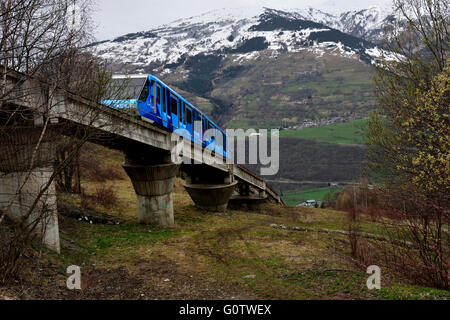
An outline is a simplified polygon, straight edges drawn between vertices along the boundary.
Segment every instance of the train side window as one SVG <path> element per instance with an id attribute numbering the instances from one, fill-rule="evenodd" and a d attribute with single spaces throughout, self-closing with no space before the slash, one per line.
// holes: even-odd
<path id="1" fill-rule="evenodd" d="M 185 116 L 184 105 L 184 101 L 182 100 L 179 101 L 180 111 L 179 109 L 180 113 L 179 115 L 180 121 L 183 124 L 185 124 Z"/>
<path id="2" fill-rule="evenodd" d="M 143 87 L 138 100 L 143 102 L 147 101 L 147 98 L 149 94 L 149 82 L 147 78 L 145 85 Z"/>
<path id="3" fill-rule="evenodd" d="M 192 126 L 192 113 L 191 109 L 187 108 L 186 109 L 186 113 L 187 123 L 191 124 Z"/>
<path id="4" fill-rule="evenodd" d="M 172 112 L 171 109 L 170 96 L 168 91 L 167 94 L 167 113 L 169 116 Z"/>
<path id="5" fill-rule="evenodd" d="M 186 124 L 186 113 L 185 102 L 183 101 L 181 101 L 181 107 L 182 117 L 183 121 L 182 121 L 185 126 Z"/>
<path id="6" fill-rule="evenodd" d="M 166 113 L 167 111 L 166 95 L 166 88 L 163 87 L 162 90 L 162 96 L 163 112 Z"/>
<path id="7" fill-rule="evenodd" d="M 171 111 L 174 115 L 178 115 L 178 106 L 177 108 L 178 101 L 176 97 L 175 99 L 175 97 L 171 95 L 171 100 L 170 98 L 171 104 Z"/>
<path id="8" fill-rule="evenodd" d="M 153 108 L 153 112 L 156 112 L 156 88 L 155 81 L 153 80 L 151 80 L 150 85 L 150 100 Z"/>
<path id="9" fill-rule="evenodd" d="M 161 103 L 161 87 L 159 86 L 156 87 L 157 93 L 156 100 L 158 105 L 162 104 Z"/>

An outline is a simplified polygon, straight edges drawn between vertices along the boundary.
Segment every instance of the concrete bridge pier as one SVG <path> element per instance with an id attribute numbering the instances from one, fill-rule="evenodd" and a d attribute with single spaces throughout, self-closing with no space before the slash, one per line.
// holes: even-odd
<path id="1" fill-rule="evenodd" d="M 181 164 L 171 163 L 163 163 L 145 165 L 134 160 L 128 156 L 126 162 L 122 165 L 131 180 L 138 199 L 138 213 L 139 221 L 146 224 L 156 224 L 162 226 L 170 226 L 174 225 L 173 199 L 173 190 L 175 178 Z"/>
<path id="2" fill-rule="evenodd" d="M 230 198 L 229 203 L 230 208 L 237 210 L 241 210 L 245 208 L 251 211 L 261 211 L 262 205 L 266 202 L 267 198 L 266 192 L 264 191 L 251 190 L 250 186 L 244 182 L 239 182 L 238 187 L 238 194 L 235 194 Z"/>
<path id="3" fill-rule="evenodd" d="M 31 161 L 35 145 L 35 136 L 33 130 L 29 129 L 25 132 L 12 132 L 8 140 L 0 142 L 0 213 L 5 209 L 7 217 L 16 223 L 24 223 L 31 230 L 33 234 L 39 237 L 44 245 L 51 250 L 60 253 L 60 244 L 56 194 L 54 181 L 50 181 L 54 171 L 53 166 L 55 154 L 55 145 L 48 142 L 43 142 L 35 154 L 33 165 L 30 170 Z"/>
<path id="4" fill-rule="evenodd" d="M 235 181 L 231 169 L 228 173 L 214 168 L 202 165 L 191 165 L 184 169 L 187 175 L 185 179 L 186 182 L 184 186 L 194 202 L 198 207 L 204 210 L 214 212 L 224 212 L 228 206 L 228 202 L 234 191 L 238 181 Z"/>

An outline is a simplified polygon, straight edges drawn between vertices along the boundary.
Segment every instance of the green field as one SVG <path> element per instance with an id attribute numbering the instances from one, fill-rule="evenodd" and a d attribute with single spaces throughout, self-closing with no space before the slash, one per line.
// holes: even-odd
<path id="1" fill-rule="evenodd" d="M 321 188 L 307 189 L 299 190 L 295 190 L 283 191 L 283 199 L 287 206 L 295 206 L 305 201 L 310 200 L 322 201 L 324 195 L 329 191 L 329 187 L 323 187 Z M 336 191 L 343 188 L 334 188 L 331 190 Z"/>
<path id="2" fill-rule="evenodd" d="M 299 130 L 284 130 L 280 132 L 280 137 L 292 137 L 311 140 L 315 140 L 320 142 L 354 144 L 363 144 L 364 140 L 363 133 L 363 128 L 368 121 L 364 119 L 343 123 L 334 124 L 326 126 L 307 128 Z"/>

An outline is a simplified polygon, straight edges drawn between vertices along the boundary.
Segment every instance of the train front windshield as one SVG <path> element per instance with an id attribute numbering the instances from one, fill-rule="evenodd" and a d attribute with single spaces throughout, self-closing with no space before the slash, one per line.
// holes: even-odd
<path id="1" fill-rule="evenodd" d="M 148 76 L 138 77 L 132 78 L 113 78 L 110 83 L 108 87 L 106 97 L 102 100 L 116 107 L 133 107 L 133 102 L 135 108 L 138 101 L 144 101 L 147 99 L 148 91 Z M 129 101 L 129 104 L 124 103 Z"/>

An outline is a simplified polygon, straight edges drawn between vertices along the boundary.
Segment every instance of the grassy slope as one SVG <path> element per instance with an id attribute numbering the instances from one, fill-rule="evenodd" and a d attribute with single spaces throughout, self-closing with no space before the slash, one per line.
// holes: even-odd
<path id="1" fill-rule="evenodd" d="M 363 128 L 366 124 L 367 120 L 362 119 L 349 122 L 334 124 L 326 126 L 306 128 L 299 130 L 285 130 L 280 132 L 280 137 L 293 137 L 303 139 L 313 140 L 322 142 L 352 144 L 364 144 Z"/>
<path id="2" fill-rule="evenodd" d="M 306 118 L 328 118 L 336 116 L 347 116 L 353 113 L 358 119 L 366 116 L 369 110 L 374 110 L 376 102 L 372 88 L 372 81 L 373 67 L 354 58 L 342 57 L 327 53 L 320 56 L 307 50 L 296 53 L 278 53 L 277 59 L 273 59 L 271 51 L 261 51 L 259 57 L 253 60 L 237 59 L 237 55 L 229 55 L 211 71 L 211 66 L 200 64 L 196 70 L 198 75 L 210 80 L 212 91 L 201 92 L 197 95 L 205 95 L 220 101 L 231 108 L 225 108 L 215 116 L 225 119 L 222 126 L 236 128 L 278 128 L 284 123 L 297 123 Z M 186 81 L 185 74 L 185 66 L 180 66 L 171 73 L 163 76 L 164 80 L 168 83 L 179 83 Z M 205 100 L 198 99 L 191 94 L 194 103 L 204 106 L 206 112 L 210 112 L 212 105 Z M 230 68 L 238 71 L 229 73 Z"/>
<path id="3" fill-rule="evenodd" d="M 325 194 L 329 191 L 329 187 L 324 187 L 320 188 L 308 188 L 297 190 L 289 190 L 283 192 L 283 199 L 287 205 L 294 206 L 306 201 L 311 200 L 322 201 Z M 333 191 L 340 190 L 337 188 L 333 188 Z"/>
<path id="4" fill-rule="evenodd" d="M 353 59 L 338 57 L 326 54 L 319 58 L 312 53 L 302 52 L 297 54 L 288 53 L 279 55 L 277 60 L 262 55 L 258 61 L 242 62 L 244 66 L 250 66 L 250 70 L 229 81 L 218 82 L 212 94 L 216 98 L 231 101 L 234 105 L 233 114 L 227 126 L 246 128 L 250 127 L 261 128 L 280 127 L 282 123 L 297 124 L 306 118 L 326 118 L 351 114 L 361 117 L 366 116 L 368 111 L 374 108 L 376 103 L 371 83 L 372 67 Z M 280 133 L 281 140 L 280 173 L 275 179 L 312 180 L 316 181 L 351 180 L 359 177 L 360 167 L 364 157 L 360 149 L 345 150 L 350 156 L 342 156 L 342 147 L 332 143 L 361 144 L 363 140 L 360 125 L 365 121 L 359 121 L 297 131 L 284 131 Z M 294 143 L 285 139 L 290 137 L 306 139 L 302 142 Z M 312 142 L 329 143 L 329 146 L 318 146 Z M 235 65 L 235 62 L 228 61 L 227 67 Z M 310 70 L 311 74 L 304 74 Z M 279 186 L 283 189 L 287 186 Z M 297 197 L 303 197 L 300 193 Z"/>
<path id="5" fill-rule="evenodd" d="M 280 55 L 276 61 L 263 55 L 255 62 L 242 62 L 243 66 L 248 64 L 251 68 L 238 77 L 228 81 L 218 82 L 212 93 L 213 97 L 234 103 L 232 118 L 227 126 L 243 128 L 268 128 L 279 127 L 287 120 L 294 124 L 299 122 L 306 118 L 326 118 L 347 115 L 352 113 L 360 117 L 366 116 L 368 111 L 375 107 L 375 100 L 371 83 L 372 67 L 353 59 L 339 57 L 326 54 L 319 58 L 311 53 L 304 52 L 296 54 L 288 53 Z M 227 67 L 237 64 L 234 62 L 228 61 Z"/>
<path id="6" fill-rule="evenodd" d="M 0 293 L 21 298 L 124 299 L 389 299 L 450 298 L 449 292 L 407 285 L 396 279 L 390 279 L 389 284 L 384 282 L 381 291 L 369 291 L 366 287 L 367 274 L 341 257 L 348 254 L 347 237 L 339 235 L 321 234 L 271 228 L 271 224 L 316 228 L 341 229 L 345 227 L 345 213 L 319 209 L 289 208 L 267 205 L 262 212 L 229 211 L 223 216 L 214 215 L 198 210 L 177 181 L 174 197 L 175 227 L 167 228 L 139 224 L 136 219 L 137 201 L 129 179 L 120 181 L 108 181 L 106 185 L 113 185 L 117 190 L 120 203 L 113 208 L 96 207 L 101 211 L 111 214 L 121 224 L 117 225 L 95 225 L 64 217 L 60 218 L 61 236 L 70 246 L 64 245 L 60 256 L 46 251 L 39 267 L 29 270 L 33 276 L 22 281 L 21 288 L 13 287 L 0 289 Z M 83 291 L 70 291 L 65 288 L 67 265 L 81 265 Z M 364 220 L 361 226 L 362 231 L 376 233 L 381 230 L 376 223 Z M 90 194 L 98 184 L 84 180 L 83 185 Z"/>

